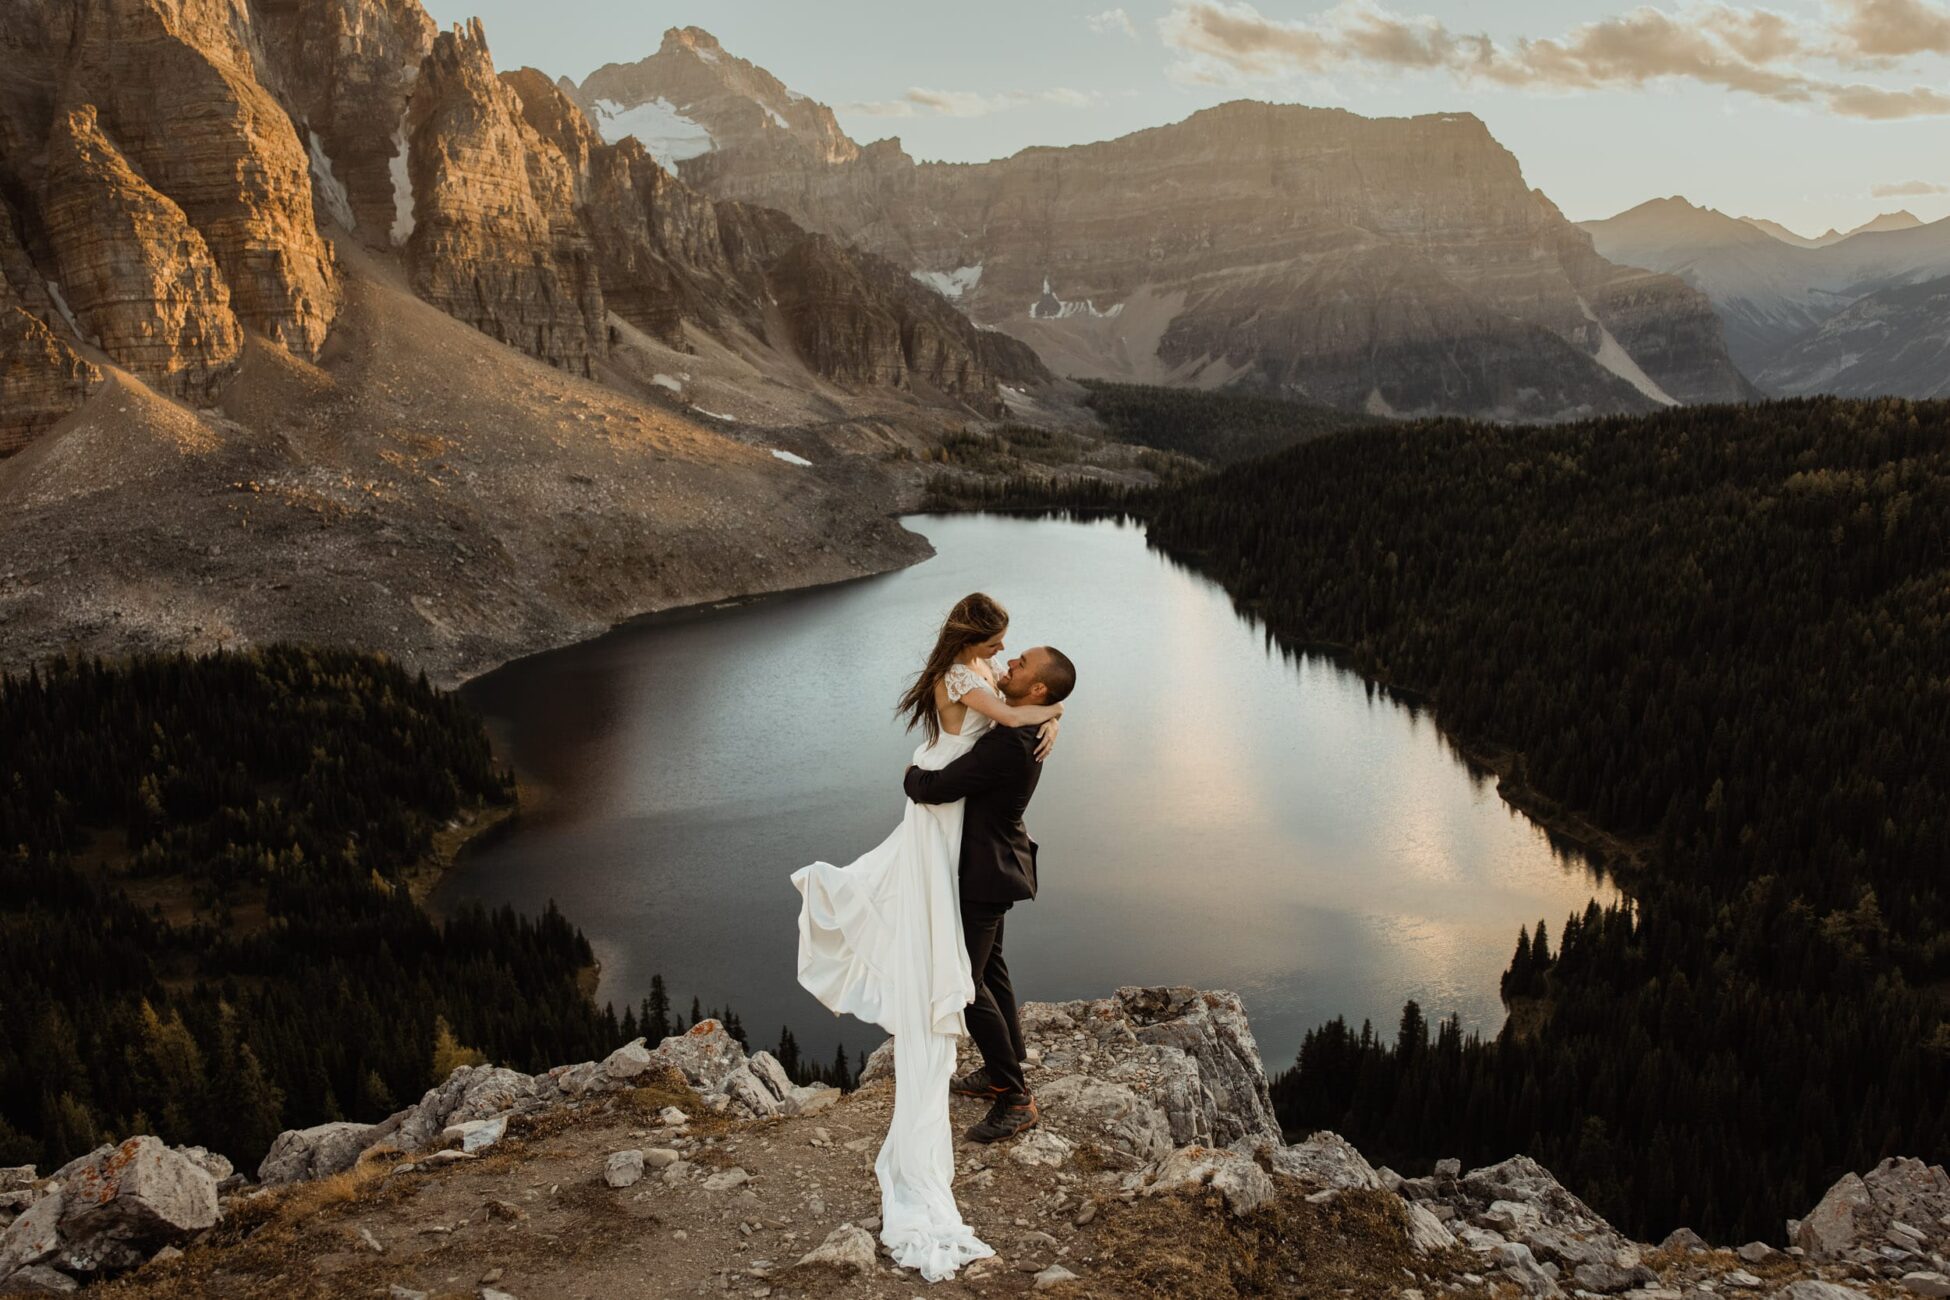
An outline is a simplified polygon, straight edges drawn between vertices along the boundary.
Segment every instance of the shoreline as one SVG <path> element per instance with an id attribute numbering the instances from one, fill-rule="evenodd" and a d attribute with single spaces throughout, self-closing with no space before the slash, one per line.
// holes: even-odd
<path id="1" fill-rule="evenodd" d="M 518 785 L 516 796 L 503 806 L 483 804 L 463 812 L 460 817 L 436 830 L 428 850 L 403 877 L 409 896 L 418 907 L 436 922 L 444 918 L 429 905 L 431 896 L 452 872 L 460 855 L 475 839 L 513 820 L 523 809 Z"/>
<path id="2" fill-rule="evenodd" d="M 1399 702 L 1426 713 L 1442 738 L 1471 768 L 1495 776 L 1498 796 L 1544 831 L 1575 846 L 1601 874 L 1610 877 L 1630 902 L 1631 889 L 1645 869 L 1643 852 L 1649 841 L 1634 842 L 1601 827 L 1579 810 L 1567 808 L 1529 783 L 1526 756 L 1523 752 L 1483 738 L 1460 733 L 1447 725 L 1435 700 L 1425 692 L 1402 684 L 1367 665 L 1353 648 L 1340 643 L 1292 637 L 1276 628 L 1257 603 L 1237 600 L 1218 577 L 1199 565 L 1197 553 L 1177 551 L 1151 542 L 1147 533 L 1147 545 L 1223 590 L 1239 612 L 1247 614 L 1282 647 L 1298 654 L 1320 657 L 1361 677 Z"/>
<path id="3" fill-rule="evenodd" d="M 931 560 L 937 554 L 926 536 L 906 527 L 901 520 L 926 511 L 909 511 L 887 517 L 920 544 L 920 553 L 883 567 L 862 566 L 861 571 L 838 577 L 700 597 L 666 605 L 652 605 L 607 625 L 598 631 L 552 641 L 456 674 L 450 680 L 434 682 L 443 690 L 458 693 L 515 664 L 553 652 L 596 642 L 626 630 L 661 621 L 700 616 L 769 600 L 790 598 L 882 577 Z"/>

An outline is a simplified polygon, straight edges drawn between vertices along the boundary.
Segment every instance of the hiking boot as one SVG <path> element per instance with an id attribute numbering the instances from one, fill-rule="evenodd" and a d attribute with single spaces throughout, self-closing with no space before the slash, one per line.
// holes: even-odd
<path id="1" fill-rule="evenodd" d="M 985 1067 L 979 1067 L 969 1073 L 950 1079 L 951 1094 L 993 1100 L 1008 1091 L 1007 1085 L 999 1084 L 991 1079 Z"/>
<path id="2" fill-rule="evenodd" d="M 968 1129 L 964 1136 L 972 1142 L 991 1143 L 1017 1135 L 1037 1125 L 1039 1118 L 1037 1104 L 1032 1096 L 1017 1093 L 998 1096 L 984 1120 Z"/>

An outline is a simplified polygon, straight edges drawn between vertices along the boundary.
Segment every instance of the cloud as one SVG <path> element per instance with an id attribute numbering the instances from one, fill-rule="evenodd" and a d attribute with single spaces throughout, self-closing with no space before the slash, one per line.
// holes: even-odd
<path id="1" fill-rule="evenodd" d="M 1867 61 L 1890 61 L 1918 54 L 1950 54 L 1950 13 L 1924 0 L 1837 0 L 1832 6 L 1839 18 L 1833 24 L 1841 54 Z"/>
<path id="2" fill-rule="evenodd" d="M 1119 7 L 1086 16 L 1085 20 L 1092 31 L 1101 34 L 1120 32 L 1129 37 L 1136 37 L 1137 33 L 1135 25 L 1129 15 L 1123 8 Z"/>
<path id="3" fill-rule="evenodd" d="M 1950 115 L 1950 95 L 1929 85 L 1893 86 L 1855 80 L 1823 70 L 1831 66 L 1844 73 L 1886 72 L 1903 58 L 1950 53 L 1950 13 L 1931 0 L 1831 0 L 1825 23 L 1796 19 L 1772 10 L 1709 2 L 1671 11 L 1648 3 L 1574 27 L 1561 34 L 1500 42 L 1484 35 L 1455 32 L 1435 17 L 1399 15 L 1374 0 L 1345 0 L 1307 19 L 1279 20 L 1262 15 L 1248 0 L 1177 0 L 1158 26 L 1165 43 L 1183 56 L 1170 70 L 1175 80 L 1199 84 L 1224 84 L 1354 69 L 1445 72 L 1461 81 L 1558 92 L 1638 88 L 1669 79 L 1686 80 L 1784 103 L 1819 105 L 1839 115 L 1867 119 Z"/>
<path id="4" fill-rule="evenodd" d="M 1950 184 L 1914 180 L 1906 182 L 1887 184 L 1879 184 L 1872 187 L 1872 196 L 1877 198 L 1916 197 L 1950 193 Z"/>
<path id="5" fill-rule="evenodd" d="M 913 117 L 925 114 L 971 118 L 1038 104 L 1079 108 L 1095 105 L 1101 98 L 1100 94 L 1063 87 L 1034 91 L 1011 91 L 991 94 L 969 91 L 952 91 L 914 87 L 895 100 L 853 102 L 841 106 L 842 111 L 881 117 Z"/>

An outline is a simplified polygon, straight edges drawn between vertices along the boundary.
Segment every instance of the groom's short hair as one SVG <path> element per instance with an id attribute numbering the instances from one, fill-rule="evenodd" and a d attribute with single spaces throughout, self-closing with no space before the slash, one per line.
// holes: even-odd
<path id="1" fill-rule="evenodd" d="M 1066 655 L 1053 647 L 1045 646 L 1046 661 L 1037 672 L 1036 679 L 1045 686 L 1045 703 L 1053 704 L 1062 702 L 1073 690 L 1076 678 L 1074 665 Z"/>

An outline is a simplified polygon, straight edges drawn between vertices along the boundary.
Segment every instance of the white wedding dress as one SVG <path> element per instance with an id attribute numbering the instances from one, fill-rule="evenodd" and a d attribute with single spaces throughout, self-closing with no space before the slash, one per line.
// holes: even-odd
<path id="1" fill-rule="evenodd" d="M 975 993 L 960 917 L 957 873 L 964 803 L 909 804 L 898 828 L 882 843 L 844 868 L 820 861 L 792 873 L 800 893 L 798 981 L 829 1008 L 879 1025 L 894 1036 L 895 1110 L 874 1166 L 882 1191 L 881 1240 L 898 1266 L 917 1269 L 930 1282 L 950 1278 L 963 1264 L 995 1254 L 963 1221 L 950 1188 L 955 1168 L 948 1096 L 965 1009 Z M 958 734 L 944 734 L 914 752 L 914 765 L 938 770 L 967 752 L 991 722 L 970 708 Z M 957 663 L 946 677 L 949 697 L 957 701 L 971 690 L 989 688 L 979 675 Z"/>

